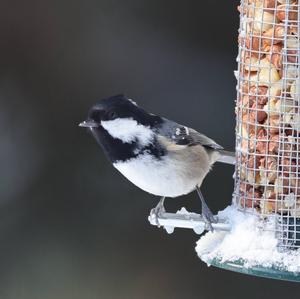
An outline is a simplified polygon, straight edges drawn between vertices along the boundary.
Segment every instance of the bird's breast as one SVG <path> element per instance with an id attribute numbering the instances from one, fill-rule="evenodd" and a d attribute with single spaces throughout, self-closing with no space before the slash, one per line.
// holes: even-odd
<path id="1" fill-rule="evenodd" d="M 126 178 L 138 187 L 145 191 L 158 196 L 175 197 L 189 193 L 195 189 L 196 185 L 200 186 L 205 176 L 209 171 L 210 165 L 208 157 L 200 154 L 192 148 L 190 153 L 188 149 L 180 153 L 170 153 L 158 159 L 152 155 L 146 153 L 135 158 L 130 159 L 126 161 L 120 161 L 113 164 Z"/>

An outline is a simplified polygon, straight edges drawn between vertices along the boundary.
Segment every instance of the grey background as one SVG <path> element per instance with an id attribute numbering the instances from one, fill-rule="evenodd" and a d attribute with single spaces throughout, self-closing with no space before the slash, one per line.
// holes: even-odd
<path id="1" fill-rule="evenodd" d="M 139 190 L 113 169 L 91 137 L 76 125 L 86 117 L 87 110 L 97 99 L 124 92 L 146 109 L 200 130 L 228 149 L 234 149 L 234 119 L 235 81 L 232 71 L 236 68 L 238 16 L 236 9 L 238 1 L 205 1 L 105 0 L 15 1 L 1 1 L 0 18 L 0 131 L 1 175 L 0 188 L 0 299 L 13 299 L 140 298 L 277 298 L 298 298 L 300 290 L 298 284 L 255 278 L 208 267 L 197 258 L 194 248 L 198 237 L 193 232 L 178 230 L 170 236 L 163 231 L 150 226 L 147 221 L 148 212 L 158 202 L 156 198 Z M 231 202 L 233 168 L 217 164 L 204 182 L 203 191 L 213 211 L 222 209 Z M 166 203 L 169 211 L 175 211 L 183 205 L 194 211 L 199 211 L 200 204 L 195 193 Z"/>

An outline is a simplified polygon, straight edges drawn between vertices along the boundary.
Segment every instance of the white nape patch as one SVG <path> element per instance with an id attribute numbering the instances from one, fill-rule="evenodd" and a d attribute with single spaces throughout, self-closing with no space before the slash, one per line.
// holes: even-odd
<path id="1" fill-rule="evenodd" d="M 131 118 L 118 118 L 118 119 L 106 121 L 101 121 L 102 127 L 114 138 L 119 139 L 125 143 L 131 143 L 136 140 L 138 140 L 141 146 L 145 146 L 152 142 L 153 136 L 154 134 L 150 128 L 146 126 L 137 123 L 137 121 Z"/>
<path id="2" fill-rule="evenodd" d="M 218 218 L 228 219 L 232 228 L 230 232 L 215 231 L 206 233 L 197 243 L 196 250 L 199 257 L 208 264 L 215 259 L 219 260 L 223 263 L 229 262 L 233 262 L 242 260 L 244 263 L 244 267 L 249 268 L 256 266 L 270 267 L 275 266 L 287 271 L 296 272 L 300 272 L 300 249 L 283 252 L 279 251 L 277 247 L 278 241 L 275 235 L 275 217 L 269 219 L 268 222 L 264 222 L 265 230 L 260 229 L 262 224 L 258 214 L 252 215 L 238 211 L 235 206 L 230 206 L 218 213 Z"/>
<path id="3" fill-rule="evenodd" d="M 130 102 L 136 106 L 138 106 L 136 102 L 131 99 L 128 99 Z"/>

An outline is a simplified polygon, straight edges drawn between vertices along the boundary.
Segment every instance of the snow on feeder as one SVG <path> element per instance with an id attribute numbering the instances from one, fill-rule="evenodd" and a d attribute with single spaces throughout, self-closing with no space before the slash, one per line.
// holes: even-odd
<path id="1" fill-rule="evenodd" d="M 300 23 L 299 2 L 294 0 L 242 0 L 239 7 L 240 17 L 238 67 L 236 74 L 237 80 L 236 123 L 236 153 L 235 180 L 232 206 L 218 213 L 219 223 L 213 224 L 214 232 L 207 232 L 197 243 L 196 250 L 200 258 L 208 264 L 239 272 L 273 278 L 300 281 L 300 102 L 300 69 L 299 65 L 300 57 L 299 29 Z M 205 225 L 200 215 L 181 211 L 176 214 L 163 213 L 158 221 L 170 233 L 177 227 L 191 228 L 200 235 L 205 229 Z M 154 224 L 153 220 L 149 216 L 149 221 Z"/>

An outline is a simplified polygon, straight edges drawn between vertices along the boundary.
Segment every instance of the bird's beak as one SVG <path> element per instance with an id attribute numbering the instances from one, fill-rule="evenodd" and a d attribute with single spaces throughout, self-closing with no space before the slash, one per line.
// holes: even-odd
<path id="1" fill-rule="evenodd" d="M 91 128 L 95 128 L 100 126 L 101 125 L 92 120 L 87 120 L 82 122 L 78 125 L 81 127 Z"/>

